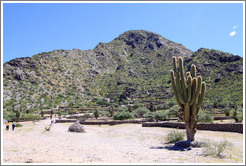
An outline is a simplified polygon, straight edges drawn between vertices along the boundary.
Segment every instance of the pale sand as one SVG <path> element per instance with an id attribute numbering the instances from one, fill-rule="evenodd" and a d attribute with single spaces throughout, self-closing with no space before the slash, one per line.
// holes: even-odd
<path id="1" fill-rule="evenodd" d="M 124 124 L 112 126 L 105 125 L 97 126 L 99 125 L 92 126 L 84 125 L 86 133 L 75 133 L 67 132 L 68 128 L 72 123 L 60 123 L 54 124 L 49 132 L 45 132 L 44 128 L 50 124 L 50 120 L 43 120 L 35 123 L 35 125 L 31 122 L 26 122 L 20 123 L 24 126 L 15 129 L 17 131 L 6 131 L 4 125 L 3 138 L 3 163 L 23 163 L 27 162 L 40 163 L 76 163 L 87 164 L 91 163 L 114 164 L 120 163 L 133 164 L 144 163 L 149 164 L 154 163 L 158 164 L 177 163 L 234 163 L 236 162 L 243 163 L 243 134 L 227 132 L 198 131 L 196 135 L 196 140 L 202 140 L 206 138 L 216 141 L 221 141 L 226 138 L 230 142 L 233 144 L 232 149 L 226 154 L 225 158 L 221 159 L 209 156 L 209 157 L 204 156 L 202 152 L 202 148 L 192 148 L 192 150 L 186 151 L 176 151 L 158 147 L 170 146 L 170 144 L 164 144 L 164 137 L 170 130 L 176 130 L 171 128 L 151 127 L 141 127 L 141 124 Z"/>

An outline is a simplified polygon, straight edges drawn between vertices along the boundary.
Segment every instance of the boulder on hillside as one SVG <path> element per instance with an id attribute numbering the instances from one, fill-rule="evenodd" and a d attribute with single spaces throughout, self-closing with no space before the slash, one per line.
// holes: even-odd
<path id="1" fill-rule="evenodd" d="M 77 121 L 69 127 L 68 131 L 71 132 L 85 132 L 85 130 L 83 126 L 78 122 L 80 121 Z"/>

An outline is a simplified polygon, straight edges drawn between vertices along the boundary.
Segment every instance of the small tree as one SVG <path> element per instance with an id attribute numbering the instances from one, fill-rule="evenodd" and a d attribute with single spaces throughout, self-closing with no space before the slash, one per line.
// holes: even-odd
<path id="1" fill-rule="evenodd" d="M 44 111 L 42 109 L 40 112 L 41 117 L 43 118 L 44 114 Z"/>
<path id="2" fill-rule="evenodd" d="M 97 109 L 94 111 L 94 115 L 97 120 L 99 116 L 99 111 Z"/>
<path id="3" fill-rule="evenodd" d="M 20 110 L 17 110 L 16 113 L 16 118 L 17 124 L 19 122 L 20 114 Z"/>
<path id="4" fill-rule="evenodd" d="M 54 110 L 51 110 L 50 114 L 50 118 L 51 120 L 54 114 Z"/>
<path id="5" fill-rule="evenodd" d="M 185 123 L 186 130 L 187 140 L 194 141 L 194 137 L 196 132 L 197 116 L 205 95 L 206 90 L 206 86 L 205 82 L 202 82 L 202 77 L 200 76 L 197 77 L 196 72 L 196 67 L 195 65 L 191 65 L 191 72 L 187 72 L 185 77 L 183 62 L 183 58 L 179 56 L 178 62 L 179 60 L 179 69 L 177 68 L 177 64 L 176 57 L 173 57 L 173 62 L 174 68 L 171 72 L 171 78 L 172 88 L 174 92 L 176 100 L 178 104 L 181 108 L 181 112 L 183 116 L 183 119 Z"/>

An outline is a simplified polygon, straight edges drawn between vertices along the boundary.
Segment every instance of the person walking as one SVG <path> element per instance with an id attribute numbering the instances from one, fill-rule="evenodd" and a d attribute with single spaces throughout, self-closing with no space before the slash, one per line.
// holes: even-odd
<path id="1" fill-rule="evenodd" d="M 9 129 L 10 123 L 8 122 L 6 126 L 6 130 L 8 131 Z"/>
<path id="2" fill-rule="evenodd" d="M 14 131 L 16 125 L 14 121 L 12 124 L 12 131 Z"/>

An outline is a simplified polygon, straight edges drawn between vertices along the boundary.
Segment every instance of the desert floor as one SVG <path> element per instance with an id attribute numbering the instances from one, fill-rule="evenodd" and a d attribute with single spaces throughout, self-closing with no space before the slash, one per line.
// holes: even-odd
<path id="1" fill-rule="evenodd" d="M 144 163 L 149 164 L 153 163 L 157 164 L 178 163 L 243 163 L 243 134 L 230 132 L 197 131 L 196 136 L 196 141 L 207 139 L 219 142 L 225 139 L 232 143 L 231 148 L 226 151 L 223 158 L 208 156 L 203 156 L 203 148 L 192 148 L 191 150 L 181 151 L 167 149 L 166 146 L 171 146 L 174 144 L 166 144 L 164 138 L 169 131 L 177 129 L 156 127 L 141 127 L 141 124 L 124 124 L 111 126 L 107 125 L 97 126 L 99 125 L 84 125 L 86 132 L 84 133 L 72 133 L 67 131 L 69 126 L 73 123 L 57 123 L 52 126 L 50 131 L 45 131 L 45 128 L 50 124 L 50 120 L 43 120 L 38 122 L 21 122 L 23 126 L 18 128 L 14 131 L 6 131 L 4 125 L 2 134 L 3 140 L 3 155 L 2 153 L 3 164 L 8 163 L 24 163 L 28 162 L 35 163 L 60 163 L 101 164 L 115 164 L 120 163 L 133 164 Z"/>

